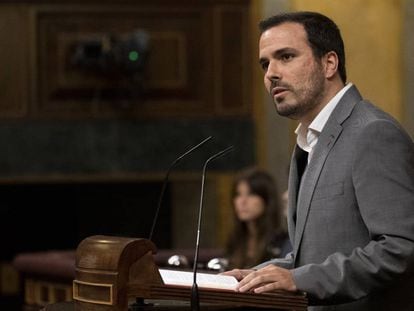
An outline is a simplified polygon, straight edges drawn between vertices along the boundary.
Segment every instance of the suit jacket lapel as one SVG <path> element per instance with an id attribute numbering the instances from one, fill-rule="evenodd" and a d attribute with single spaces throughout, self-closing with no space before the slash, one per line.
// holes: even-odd
<path id="1" fill-rule="evenodd" d="M 295 236 L 296 222 L 295 218 L 297 207 L 297 192 L 299 187 L 298 183 L 299 183 L 297 163 L 298 151 L 298 146 L 296 145 L 291 159 L 289 175 L 288 192 L 288 227 L 289 235 L 292 245 L 294 242 Z"/>
<path id="2" fill-rule="evenodd" d="M 329 135 L 321 135 L 315 148 L 310 162 L 302 177 L 302 182 L 297 201 L 297 210 L 296 227 L 294 249 L 298 250 L 300 245 L 312 197 L 322 169 L 328 154 L 342 130 L 342 126 L 338 125 L 330 129 Z M 325 129 L 323 133 L 326 133 Z"/>
<path id="3" fill-rule="evenodd" d="M 355 86 L 353 86 L 346 92 L 332 113 L 330 117 L 318 139 L 318 143 L 314 148 L 310 162 L 302 177 L 302 182 L 297 201 L 294 205 L 297 215 L 296 219 L 294 239 L 291 240 L 294 246 L 295 260 L 301 242 L 313 194 L 323 167 L 327 157 L 342 131 L 342 124 L 350 115 L 357 101 L 362 99 Z M 295 181 L 294 178 L 290 178 L 289 187 L 293 187 L 289 190 L 290 195 L 288 199 L 292 199 L 293 192 L 296 196 L 296 190 L 292 190 L 298 188 L 297 181 L 297 169 L 295 163 L 296 173 L 296 187 L 291 184 Z"/>

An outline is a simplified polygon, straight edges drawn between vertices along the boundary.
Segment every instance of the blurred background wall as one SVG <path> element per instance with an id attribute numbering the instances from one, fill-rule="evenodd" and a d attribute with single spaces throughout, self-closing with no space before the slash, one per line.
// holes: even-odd
<path id="1" fill-rule="evenodd" d="M 202 163 L 209 155 L 229 145 L 236 146 L 232 154 L 213 163 L 208 173 L 202 241 L 202 247 L 223 247 L 231 224 L 231 182 L 235 173 L 246 166 L 257 165 L 268 170 L 275 176 L 281 190 L 286 189 L 289 159 L 294 142 L 295 123 L 277 116 L 263 86 L 262 73 L 257 63 L 258 20 L 286 10 L 316 10 L 333 18 L 341 29 L 346 46 L 348 79 L 358 86 L 364 96 L 397 118 L 414 137 L 414 6 L 414 0 L 355 0 L 343 1 L 321 0 L 226 0 L 78 1 L 63 0 L 59 1 L 0 1 L 0 211 L 0 232 L 4 241 L 1 253 L 3 294 L 13 292 L 13 274 L 10 263 L 17 253 L 51 249 L 73 249 L 88 235 L 103 234 L 147 237 L 166 169 L 177 156 L 211 134 L 214 139 L 179 165 L 172 173 L 154 239 L 160 248 L 190 248 L 194 246 L 196 217 L 199 200 Z"/>

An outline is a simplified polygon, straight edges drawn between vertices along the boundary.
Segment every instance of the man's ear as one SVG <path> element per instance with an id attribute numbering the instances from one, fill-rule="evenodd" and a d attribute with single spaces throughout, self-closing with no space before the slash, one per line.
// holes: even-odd
<path id="1" fill-rule="evenodd" d="M 328 79 L 332 78 L 338 71 L 339 60 L 337 55 L 334 51 L 330 51 L 323 57 L 323 61 L 325 70 L 325 77 Z"/>

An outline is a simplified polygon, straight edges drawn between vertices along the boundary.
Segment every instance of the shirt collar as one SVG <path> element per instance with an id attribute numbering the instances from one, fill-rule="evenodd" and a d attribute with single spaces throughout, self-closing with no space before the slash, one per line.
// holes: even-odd
<path id="1" fill-rule="evenodd" d="M 322 131 L 330 116 L 342 97 L 349 88 L 354 84 L 349 83 L 341 89 L 328 103 L 319 113 L 311 123 L 308 128 L 305 127 L 300 123 L 294 132 L 297 136 L 297 143 L 300 148 L 308 152 L 310 152 L 316 143 L 319 135 Z"/>

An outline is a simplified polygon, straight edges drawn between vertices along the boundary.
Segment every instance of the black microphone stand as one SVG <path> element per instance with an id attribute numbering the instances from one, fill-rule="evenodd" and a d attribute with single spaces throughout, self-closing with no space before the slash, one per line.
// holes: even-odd
<path id="1" fill-rule="evenodd" d="M 193 282 L 191 294 L 191 311 L 200 311 L 200 306 L 199 295 L 197 281 L 197 269 L 199 249 L 200 235 L 202 217 L 203 205 L 204 189 L 206 173 L 206 169 L 209 162 L 223 156 L 234 148 L 233 146 L 230 146 L 225 149 L 215 154 L 206 160 L 203 167 L 202 175 L 201 190 L 199 210 L 198 218 L 197 233 L 195 254 L 193 266 Z"/>
<path id="2" fill-rule="evenodd" d="M 163 198 L 166 188 L 169 177 L 169 175 L 173 167 L 175 167 L 183 158 L 197 149 L 203 145 L 213 137 L 209 136 L 198 144 L 193 147 L 180 156 L 174 161 L 172 163 L 168 169 L 165 177 L 163 183 L 161 192 L 159 198 L 157 208 L 155 213 L 154 218 L 148 240 L 152 241 L 153 234 L 156 224 L 158 217 L 159 212 L 162 202 Z"/>

